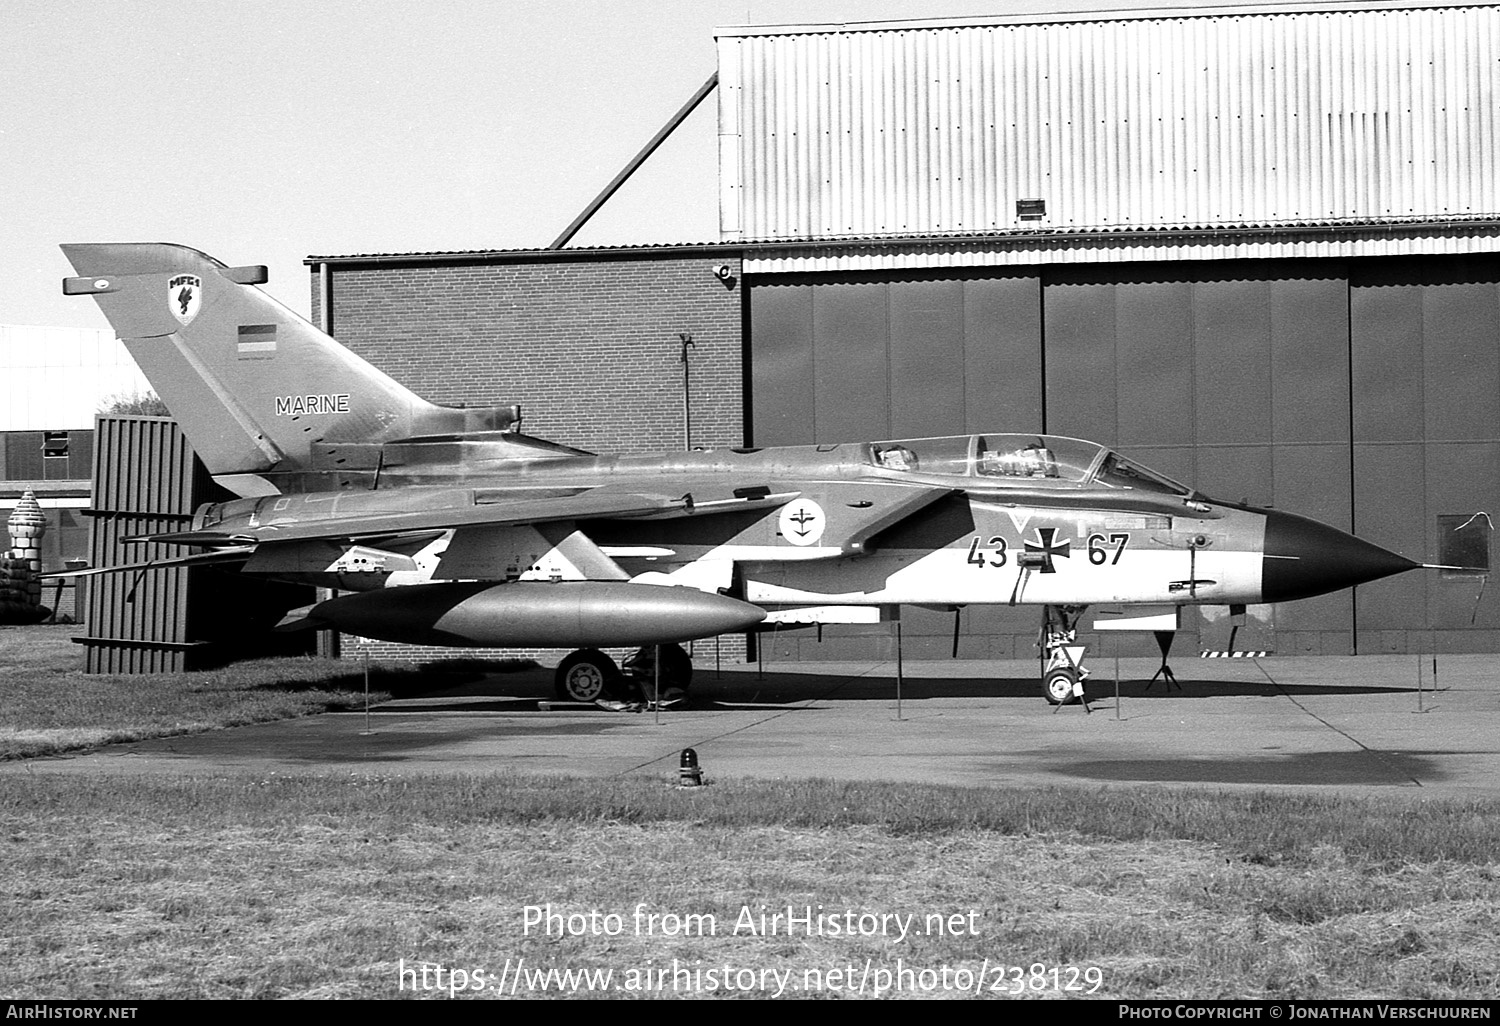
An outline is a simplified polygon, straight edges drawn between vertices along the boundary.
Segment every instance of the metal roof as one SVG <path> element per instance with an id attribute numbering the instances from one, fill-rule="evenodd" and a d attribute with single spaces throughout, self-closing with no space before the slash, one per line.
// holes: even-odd
<path id="1" fill-rule="evenodd" d="M 356 266 L 550 262 L 688 256 L 744 258 L 744 273 L 802 269 L 834 269 L 843 261 L 866 267 L 905 267 L 950 264 L 1075 262 L 1081 259 L 1111 260 L 1193 258 L 1226 258 L 1235 248 L 1256 247 L 1240 256 L 1374 256 L 1400 252 L 1493 252 L 1500 237 L 1500 216 L 1434 219 L 1421 218 L 1270 223 L 1247 225 L 1167 225 L 1136 229 L 1106 228 L 1090 231 L 1044 228 L 983 232 L 935 233 L 923 236 L 873 236 L 807 240 L 762 240 L 716 243 L 627 245 L 556 250 L 550 249 L 435 251 L 307 256 L 304 265 Z"/>
<path id="2" fill-rule="evenodd" d="M 1406 10 L 1490 6 L 1494 0 L 1413 0 L 1395 5 L 1385 0 L 1368 0 L 1356 2 L 1294 0 L 1294 2 L 1214 6 L 1189 6 L 1084 10 L 1060 12 L 1037 12 L 1007 15 L 967 16 L 869 21 L 722 26 L 715 31 L 716 38 L 735 37 L 865 32 L 943 28 L 1050 24 L 1113 21 L 1227 17 L 1274 14 L 1337 13 L 1392 10 L 1394 6 Z"/>
<path id="3" fill-rule="evenodd" d="M 702 256 L 735 255 L 743 248 L 740 244 L 715 241 L 690 243 L 655 243 L 651 244 L 527 249 L 488 249 L 331 255 L 309 255 L 302 261 L 306 265 L 318 265 L 406 263 L 411 264 L 450 263 L 569 261 L 573 260 L 646 258 L 672 256 Z"/>
<path id="4" fill-rule="evenodd" d="M 1493 5 L 1298 5 L 1293 6 L 1118 12 L 1098 17 L 1071 15 L 726 30 L 720 34 L 721 234 L 727 240 L 848 246 L 858 239 L 1009 236 L 1050 229 L 1063 247 L 1069 234 L 1283 230 L 1326 231 L 1392 225 L 1391 245 L 1408 226 L 1452 226 L 1461 234 L 1500 216 L 1500 8 Z M 1020 199 L 1044 200 L 1045 212 L 1033 221 L 1016 207 Z"/>

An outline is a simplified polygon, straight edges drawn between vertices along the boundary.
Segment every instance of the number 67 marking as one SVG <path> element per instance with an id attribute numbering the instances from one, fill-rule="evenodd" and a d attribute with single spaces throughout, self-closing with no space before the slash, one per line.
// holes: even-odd
<path id="1" fill-rule="evenodd" d="M 1131 536 L 1127 533 L 1116 533 L 1106 536 L 1100 533 L 1090 534 L 1087 540 L 1088 557 L 1091 564 L 1096 565 L 1103 565 L 1107 560 L 1111 566 L 1117 564 L 1129 542 Z M 1106 541 L 1115 546 L 1112 560 L 1105 546 Z"/>

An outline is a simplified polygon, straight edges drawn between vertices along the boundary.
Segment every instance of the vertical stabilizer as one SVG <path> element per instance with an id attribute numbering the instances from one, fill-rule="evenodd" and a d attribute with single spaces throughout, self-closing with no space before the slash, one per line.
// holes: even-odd
<path id="1" fill-rule="evenodd" d="M 426 402 L 254 286 L 265 279 L 264 267 L 233 268 L 184 245 L 157 244 L 72 244 L 61 247 L 80 276 L 64 280 L 65 294 L 91 294 L 209 469 L 217 477 L 290 481 L 307 472 L 327 472 L 329 462 L 350 462 L 329 453 L 343 444 L 345 452 L 374 453 L 381 442 L 414 434 L 444 410 Z"/>

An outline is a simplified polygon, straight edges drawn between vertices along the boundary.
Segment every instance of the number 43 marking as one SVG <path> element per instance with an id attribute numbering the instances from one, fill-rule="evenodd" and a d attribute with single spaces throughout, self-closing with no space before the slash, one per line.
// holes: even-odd
<path id="1" fill-rule="evenodd" d="M 1101 533 L 1090 534 L 1087 540 L 1088 559 L 1092 565 L 1103 565 L 1108 561 L 1110 566 L 1118 563 L 1130 540 L 1129 533 L 1114 533 L 1107 536 Z M 1114 544 L 1114 549 L 1112 559 L 1105 543 Z"/>
<path id="2" fill-rule="evenodd" d="M 1097 566 L 1108 564 L 1112 566 L 1118 563 L 1131 538 L 1130 533 L 1090 534 L 1087 540 L 1088 557 L 1091 564 Z M 1008 563 L 1007 542 L 1002 536 L 991 537 L 986 544 L 990 551 L 981 550 L 981 538 L 977 536 L 971 540 L 966 562 L 977 567 L 1003 567 Z M 1113 552 L 1108 548 L 1113 545 Z"/>
<path id="3" fill-rule="evenodd" d="M 987 544 L 994 550 L 988 560 L 988 565 L 994 567 L 1003 567 L 1008 561 L 1006 540 L 1000 536 L 995 536 L 990 538 Z M 980 549 L 981 539 L 977 535 L 971 542 L 966 562 L 974 566 L 982 567 L 986 565 L 986 553 Z"/>

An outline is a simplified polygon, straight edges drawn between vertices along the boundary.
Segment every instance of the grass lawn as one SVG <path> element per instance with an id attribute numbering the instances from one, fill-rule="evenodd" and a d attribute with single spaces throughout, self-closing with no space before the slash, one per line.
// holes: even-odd
<path id="1" fill-rule="evenodd" d="M 680 792 L 661 779 L 577 780 L 522 776 L 237 775 L 190 777 L 52 774 L 17 759 L 78 747 L 361 705 L 362 666 L 306 660 L 259 661 L 205 674 L 88 678 L 67 629 L 0 629 L 0 749 L 13 763 L 0 777 L 0 846 L 7 869 L 0 897 L 0 992 L 9 998 L 698 996 L 1184 998 L 1486 998 L 1500 997 L 1500 803 L 1489 801 L 1382 802 L 1378 799 L 1145 788 L 1022 790 L 861 783 L 725 781 Z M 381 693 L 421 686 L 421 671 L 378 670 Z"/>
<path id="2" fill-rule="evenodd" d="M 562 781 L 525 777 L 242 777 L 171 779 L 0 775 L 0 837 L 8 869 L 0 905 L 0 993 L 20 998 L 274 997 L 629 996 L 990 996 L 1132 998 L 1495 997 L 1500 991 L 1500 869 L 1493 861 L 1500 819 L 1494 803 L 1443 804 L 1392 811 L 1362 800 L 1171 792 L 1008 791 L 880 784 L 730 782 L 683 793 L 656 781 Z"/>
<path id="3" fill-rule="evenodd" d="M 182 674 L 92 675 L 83 673 L 84 649 L 70 640 L 82 629 L 76 626 L 0 627 L 0 759 L 37 757 L 103 745 L 296 717 L 330 710 L 363 708 L 365 682 L 363 664 L 311 658 L 278 658 L 243 662 L 219 669 Z M 386 701 L 392 693 L 430 687 L 430 676 L 415 667 L 374 664 L 371 669 L 371 701 Z"/>

